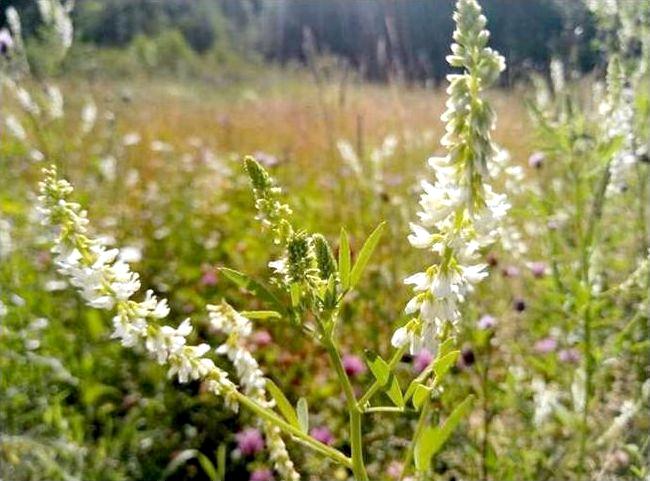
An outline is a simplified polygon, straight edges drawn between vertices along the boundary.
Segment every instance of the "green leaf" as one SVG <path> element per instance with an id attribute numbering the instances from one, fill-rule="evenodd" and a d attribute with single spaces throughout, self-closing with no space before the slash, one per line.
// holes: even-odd
<path id="1" fill-rule="evenodd" d="M 203 470 L 211 481 L 219 481 L 219 476 L 217 470 L 214 465 L 207 456 L 199 452 L 197 455 L 197 458 Z"/>
<path id="2" fill-rule="evenodd" d="M 412 403 L 416 410 L 420 410 L 424 402 L 431 394 L 432 389 L 418 382 L 413 389 L 412 399 Z"/>
<path id="3" fill-rule="evenodd" d="M 295 427 L 300 429 L 301 427 L 298 417 L 293 407 L 279 387 L 268 378 L 266 381 L 266 388 L 275 401 L 279 411 L 289 423 Z"/>
<path id="4" fill-rule="evenodd" d="M 226 463 L 227 447 L 225 443 L 221 443 L 218 447 L 215 453 L 215 457 L 217 461 L 218 481 L 225 481 L 226 473 Z"/>
<path id="5" fill-rule="evenodd" d="M 456 362 L 461 351 L 455 350 L 457 351 L 452 351 L 445 355 L 436 359 L 433 363 L 433 370 L 436 376 L 436 383 L 439 384 L 449 370 Z"/>
<path id="6" fill-rule="evenodd" d="M 366 362 L 370 370 L 373 375 L 377 380 L 382 388 L 387 385 L 390 378 L 390 368 L 387 362 L 381 358 L 378 354 L 370 350 L 366 350 L 365 354 Z"/>
<path id="7" fill-rule="evenodd" d="M 339 275 L 342 287 L 345 290 L 350 287 L 350 279 L 351 259 L 349 241 L 348 235 L 344 228 L 342 228 L 340 234 L 339 246 L 338 265 Z"/>
<path id="8" fill-rule="evenodd" d="M 370 234 L 360 251 L 357 259 L 350 275 L 350 287 L 354 287 L 358 283 L 365 268 L 380 239 L 386 224 L 384 221 Z"/>
<path id="9" fill-rule="evenodd" d="M 299 427 L 304 433 L 308 433 L 309 429 L 309 420 L 308 405 L 307 401 L 303 396 L 298 400 L 297 407 L 297 415 L 298 419 Z"/>
<path id="10" fill-rule="evenodd" d="M 242 315 L 250 319 L 262 320 L 273 319 L 281 319 L 282 315 L 275 311 L 241 311 Z"/>
<path id="11" fill-rule="evenodd" d="M 434 455 L 438 453 L 449 438 L 457 426 L 470 409 L 474 395 L 469 395 L 464 401 L 457 406 L 441 426 L 429 426 L 425 427 L 419 438 L 415 440 L 414 457 L 416 468 L 418 472 L 425 473 L 430 470 L 432 460 Z"/>
<path id="12" fill-rule="evenodd" d="M 440 346 L 438 357 L 418 375 L 409 385 L 405 394 L 405 400 L 408 401 L 414 394 L 416 387 L 428 378 L 432 371 L 435 371 L 436 375 L 436 384 L 439 384 L 448 371 L 455 363 L 459 354 L 459 351 L 451 351 L 451 349 L 454 345 L 454 341 L 450 339 L 446 341 Z"/>
<path id="13" fill-rule="evenodd" d="M 370 370 L 388 396 L 395 405 L 399 407 L 404 407 L 405 403 L 399 383 L 396 378 L 391 372 L 390 367 L 386 361 L 373 351 L 368 350 L 365 352 L 366 362 Z"/>
<path id="14" fill-rule="evenodd" d="M 255 295 L 262 300 L 264 300 L 275 306 L 281 312 L 284 310 L 281 302 L 267 287 L 251 278 L 247 275 L 238 271 L 223 267 L 218 270 L 226 277 L 243 289 Z"/>
<path id="15" fill-rule="evenodd" d="M 385 391 L 388 396 L 394 404 L 398 407 L 402 408 L 405 406 L 405 402 L 402 393 L 399 383 L 396 377 L 391 373 L 389 383 L 390 381 L 390 387 Z"/>
<path id="16" fill-rule="evenodd" d="M 438 352 L 438 357 L 442 357 L 444 356 L 453 350 L 455 344 L 455 340 L 452 338 L 450 338 L 446 340 L 440 345 Z"/>
<path id="17" fill-rule="evenodd" d="M 199 453 L 198 450 L 192 449 L 186 449 L 177 454 L 167 465 L 161 476 L 161 480 L 164 480 L 168 478 L 173 474 L 183 465 L 192 459 L 197 458 Z"/>
<path id="18" fill-rule="evenodd" d="M 299 283 L 292 283 L 290 286 L 290 292 L 292 307 L 298 307 L 300 303 L 301 295 L 301 287 Z"/>

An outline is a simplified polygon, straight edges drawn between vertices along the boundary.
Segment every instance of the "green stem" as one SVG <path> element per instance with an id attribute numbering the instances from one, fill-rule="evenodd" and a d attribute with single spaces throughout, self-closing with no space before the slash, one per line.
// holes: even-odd
<path id="1" fill-rule="evenodd" d="M 351 468 L 353 464 L 350 458 L 346 457 L 343 453 L 314 439 L 299 429 L 286 422 L 273 412 L 256 402 L 250 399 L 238 391 L 234 390 L 232 395 L 237 399 L 238 403 L 249 409 L 261 418 L 275 425 L 282 430 L 291 435 L 303 444 L 330 459 L 344 466 Z"/>
<path id="2" fill-rule="evenodd" d="M 378 406 L 374 407 L 368 407 L 363 410 L 363 413 L 404 413 L 406 409 L 402 408 L 393 406 Z"/>
<path id="3" fill-rule="evenodd" d="M 357 404 L 360 409 L 364 409 L 366 405 L 374 395 L 382 387 L 380 382 L 376 379 L 368 390 L 360 399 Z M 389 370 L 392 371 L 395 366 L 401 359 L 405 353 L 408 347 L 404 346 L 395 351 L 388 363 Z M 368 413 L 368 408 L 364 410 Z"/>
<path id="4" fill-rule="evenodd" d="M 483 400 L 483 437 L 481 451 L 482 462 L 481 466 L 482 470 L 482 480 L 487 481 L 489 476 L 489 471 L 487 459 L 489 444 L 489 435 L 491 416 L 489 410 L 489 373 L 492 351 L 491 337 L 487 342 L 486 362 L 482 376 Z"/>
<path id="5" fill-rule="evenodd" d="M 586 460 L 587 442 L 589 433 L 588 424 L 588 408 L 593 390 L 594 358 L 593 359 L 592 306 L 593 299 L 589 269 L 589 265 L 595 242 L 595 236 L 596 228 L 603 214 L 607 188 L 611 177 L 609 161 L 600 180 L 592 205 L 591 211 L 582 244 L 582 286 L 585 290 L 587 295 L 585 302 L 583 321 L 584 340 L 583 353 L 585 361 L 584 401 L 581 424 L 581 434 L 579 452 L 579 470 L 584 473 L 586 468 Z"/>
<path id="6" fill-rule="evenodd" d="M 581 472 L 585 472 L 586 464 L 586 450 L 589 431 L 588 426 L 588 407 L 592 390 L 593 365 L 592 346 L 592 334 L 591 311 L 590 304 L 591 300 L 591 296 L 587 303 L 583 320 L 584 338 L 585 374 L 584 385 L 584 391 L 585 395 L 581 423 L 581 434 L 579 456 L 579 464 Z"/>
<path id="7" fill-rule="evenodd" d="M 414 433 L 413 439 L 407 450 L 402 464 L 403 466 L 400 481 L 404 480 L 409 471 L 410 466 L 413 460 L 414 452 L 414 447 L 417 443 L 419 438 L 421 435 L 424 428 L 425 428 L 428 417 L 431 411 L 431 401 L 430 397 L 427 397 L 422 408 Z"/>
<path id="8" fill-rule="evenodd" d="M 353 388 L 346 373 L 339 353 L 330 336 L 325 335 L 323 340 L 324 346 L 328 353 L 336 372 L 344 392 L 349 413 L 350 438 L 352 467 L 353 475 L 356 481 L 368 481 L 369 479 L 365 468 L 365 464 L 363 458 L 363 446 L 361 428 L 361 411 L 358 407 Z"/>

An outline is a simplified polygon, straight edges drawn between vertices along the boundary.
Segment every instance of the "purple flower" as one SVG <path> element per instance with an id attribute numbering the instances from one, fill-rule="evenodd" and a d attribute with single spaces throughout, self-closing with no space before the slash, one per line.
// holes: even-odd
<path id="1" fill-rule="evenodd" d="M 321 426 L 319 427 L 315 427 L 310 430 L 311 437 L 324 444 L 329 445 L 333 444 L 334 438 L 330 430 L 325 426 Z"/>
<path id="2" fill-rule="evenodd" d="M 530 167 L 537 169 L 540 169 L 542 166 L 546 157 L 544 153 L 540 152 L 534 152 L 529 158 L 528 162 Z"/>
<path id="3" fill-rule="evenodd" d="M 525 311 L 526 307 L 526 303 L 523 299 L 519 298 L 514 300 L 513 307 L 517 312 L 521 312 Z"/>
<path id="4" fill-rule="evenodd" d="M 260 468 L 252 472 L 250 476 L 249 481 L 273 481 L 274 479 L 273 475 L 271 470 L 266 468 Z"/>
<path id="5" fill-rule="evenodd" d="M 4 29 L 0 29 L 0 54 L 5 55 L 9 53 L 12 49 L 14 44 L 12 37 L 7 29 L 3 28 Z"/>
<path id="6" fill-rule="evenodd" d="M 264 347 L 270 345 L 273 340 L 271 335 L 268 331 L 264 330 L 260 330 L 253 333 L 251 338 L 253 343 L 258 347 Z"/>
<path id="7" fill-rule="evenodd" d="M 262 451 L 265 446 L 264 440 L 259 430 L 254 428 L 247 428 L 235 435 L 238 444 L 238 448 L 244 456 L 251 456 Z"/>
<path id="8" fill-rule="evenodd" d="M 532 262 L 529 266 L 530 269 L 532 273 L 535 278 L 540 278 L 544 277 L 547 271 L 547 267 L 546 263 L 539 261 L 537 262 Z"/>
<path id="9" fill-rule="evenodd" d="M 460 362 L 461 360 L 461 365 L 468 368 L 475 364 L 476 358 L 475 354 L 472 348 L 466 345 L 461 351 Z"/>
<path id="10" fill-rule="evenodd" d="M 256 151 L 253 155 L 259 163 L 266 167 L 274 167 L 280 163 L 279 159 L 274 155 L 266 152 L 260 151 Z"/>
<path id="11" fill-rule="evenodd" d="M 203 286 L 214 286 L 217 282 L 217 277 L 215 271 L 211 269 L 205 271 L 200 281 Z"/>
<path id="12" fill-rule="evenodd" d="M 346 354 L 344 355 L 342 360 L 345 371 L 349 377 L 354 377 L 366 373 L 366 367 L 362 360 L 358 356 Z"/>
<path id="13" fill-rule="evenodd" d="M 496 324 L 496 320 L 493 316 L 489 315 L 485 314 L 487 315 L 484 315 L 479 319 L 478 324 L 479 329 L 486 330 L 494 328 Z"/>
<path id="14" fill-rule="evenodd" d="M 558 352 L 558 357 L 560 361 L 567 363 L 578 363 L 581 357 L 580 353 L 577 349 L 573 348 L 563 349 Z"/>
<path id="15" fill-rule="evenodd" d="M 506 266 L 502 271 L 502 273 L 504 277 L 511 278 L 518 277 L 520 273 L 519 268 L 515 266 Z"/>
<path id="16" fill-rule="evenodd" d="M 392 461 L 394 462 L 391 462 L 387 469 L 387 473 L 389 477 L 393 479 L 398 480 L 400 479 L 403 471 L 403 466 L 400 462 L 396 461 Z"/>
<path id="17" fill-rule="evenodd" d="M 557 346 L 557 340 L 552 337 L 546 337 L 536 342 L 534 348 L 537 353 L 542 354 L 546 354 L 551 352 L 555 350 Z"/>
<path id="18" fill-rule="evenodd" d="M 426 369 L 429 366 L 433 359 L 433 354 L 429 350 L 423 349 L 416 354 L 413 359 L 413 367 L 416 372 L 420 373 Z"/>

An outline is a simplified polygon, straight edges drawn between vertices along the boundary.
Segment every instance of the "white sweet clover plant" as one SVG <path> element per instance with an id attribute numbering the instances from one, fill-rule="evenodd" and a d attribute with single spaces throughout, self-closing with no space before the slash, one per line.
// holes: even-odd
<path id="1" fill-rule="evenodd" d="M 395 332 L 392 345 L 399 347 L 409 343 L 413 352 L 426 348 L 433 350 L 441 332 L 448 326 L 456 328 L 460 317 L 459 306 L 476 283 L 487 277 L 487 265 L 480 261 L 480 250 L 494 242 L 497 231 L 509 208 L 505 195 L 495 193 L 489 183 L 489 169 L 500 150 L 490 138 L 495 122 L 495 114 L 480 93 L 493 84 L 505 67 L 505 60 L 497 53 L 486 46 L 489 38 L 485 19 L 476 1 L 459 1 L 454 17 L 457 26 L 454 35 L 454 43 L 448 61 L 451 66 L 464 69 L 462 73 L 447 76 L 449 81 L 447 108 L 442 118 L 446 123 L 446 135 L 441 139 L 448 155 L 430 158 L 429 163 L 436 177 L 435 183 L 422 181 L 423 194 L 420 199 L 419 223 L 411 224 L 412 234 L 408 240 L 414 247 L 432 252 L 435 263 L 404 281 L 413 286 L 414 296 L 406 307 L 407 314 L 418 314 L 415 319 Z"/>
<path id="2" fill-rule="evenodd" d="M 214 351 L 208 344 L 193 345 L 187 340 L 193 329 L 188 319 L 176 328 L 162 324 L 170 311 L 166 301 L 148 290 L 141 301 L 133 300 L 140 287 L 140 279 L 120 257 L 118 249 L 107 249 L 102 242 L 88 235 L 86 212 L 71 199 L 72 186 L 58 177 L 55 167 L 45 168 L 39 201 L 44 223 L 56 233 L 53 250 L 58 268 L 78 290 L 89 306 L 115 311 L 113 336 L 125 346 L 145 351 L 182 383 L 198 379 L 235 410 L 241 405 L 253 411 L 264 429 L 276 471 L 284 481 L 300 479 L 280 435 L 284 432 L 304 446 L 351 470 L 357 481 L 369 480 L 365 465 L 362 423 L 368 413 L 416 411 L 420 415 L 402 463 L 402 478 L 414 471 L 423 479 L 429 475 L 432 460 L 470 408 L 471 397 L 458 404 L 441 425 L 432 425 L 433 399 L 439 395 L 442 381 L 460 354 L 454 347 L 454 333 L 460 327 L 461 306 L 475 284 L 487 276 L 486 265 L 480 261 L 481 251 L 496 239 L 499 226 L 509 207 L 504 195 L 495 193 L 489 183 L 489 170 L 499 150 L 490 137 L 496 116 L 481 94 L 494 83 L 505 66 L 503 58 L 487 46 L 489 37 L 485 19 L 476 0 L 458 0 L 454 17 L 456 27 L 449 64 L 462 72 L 449 76 L 449 98 L 443 119 L 448 127 L 442 142 L 448 154 L 428 161 L 437 176 L 434 183 L 424 181 L 418 224 L 412 224 L 411 245 L 431 253 L 433 262 L 427 269 L 406 279 L 406 283 L 414 286 L 414 296 L 405 311 L 414 318 L 397 330 L 391 341 L 396 350 L 388 362 L 372 352 L 366 359 L 376 381 L 358 398 L 342 363 L 337 328 L 339 309 L 359 282 L 383 231 L 383 223 L 368 237 L 353 263 L 346 230 L 341 231 L 338 260 L 325 237 L 296 229 L 290 220 L 291 210 L 283 201 L 281 189 L 254 158 L 244 160 L 253 187 L 259 219 L 283 253 L 280 259 L 272 262 L 272 287 L 267 287 L 237 271 L 223 268 L 222 273 L 266 303 L 270 310 L 239 313 L 226 303 L 208 307 L 210 325 L 227 337 Z M 308 435 L 306 402 L 300 400 L 296 411 L 277 386 L 265 379 L 259 366 L 244 343 L 252 328 L 250 318 L 283 317 L 325 348 L 344 394 L 349 418 L 349 455 L 322 443 Z M 404 390 L 392 372 L 408 348 L 437 347 L 436 359 Z M 224 355 L 233 363 L 239 382 L 239 387 L 213 361 L 211 354 Z M 393 405 L 379 405 L 375 394 L 385 392 Z"/>

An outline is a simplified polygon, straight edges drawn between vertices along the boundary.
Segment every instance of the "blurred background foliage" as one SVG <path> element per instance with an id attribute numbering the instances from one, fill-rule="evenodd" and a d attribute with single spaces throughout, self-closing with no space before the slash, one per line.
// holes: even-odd
<path id="1" fill-rule="evenodd" d="M 95 56 L 89 61 L 94 48 L 103 47 L 105 63 L 112 66 L 112 73 L 131 74 L 134 69 L 163 69 L 175 74 L 196 74 L 205 63 L 227 65 L 264 59 L 283 64 L 309 62 L 309 43 L 318 53 L 336 57 L 343 66 L 352 68 L 369 80 L 388 80 L 396 78 L 412 82 L 441 81 L 448 70 L 445 60 L 451 33 L 453 0 L 414 0 L 406 2 L 363 0 L 350 2 L 345 0 L 303 1 L 287 0 L 78 0 L 74 15 L 77 55 L 71 55 L 70 63 L 81 63 L 85 69 L 100 69 L 102 62 Z M 598 50 L 594 48 L 594 22 L 581 0 L 485 0 L 484 10 L 490 21 L 492 36 L 491 44 L 508 58 L 510 67 L 503 82 L 514 82 L 530 69 L 544 71 L 554 56 L 582 71 L 590 70 L 598 61 Z M 7 0 L 2 6 L 15 5 L 21 14 L 28 37 L 39 31 L 37 8 L 31 0 Z M 128 49 L 132 54 L 131 61 L 107 53 L 112 49 Z M 0 25 L 5 20 L 0 12 Z"/>

